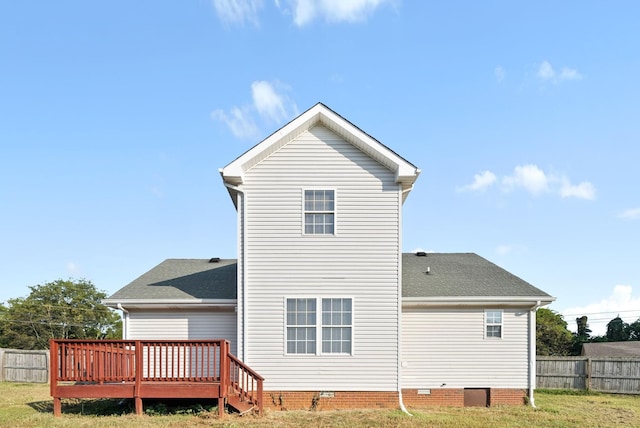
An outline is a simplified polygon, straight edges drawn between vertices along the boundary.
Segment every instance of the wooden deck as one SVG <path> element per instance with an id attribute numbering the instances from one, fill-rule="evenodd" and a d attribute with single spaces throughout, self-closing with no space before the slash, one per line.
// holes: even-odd
<path id="1" fill-rule="evenodd" d="M 229 352 L 229 344 L 226 340 L 176 341 L 151 341 L 103 340 L 97 341 L 75 340 L 54 340 L 50 340 L 51 370 L 50 388 L 54 403 L 54 416 L 60 416 L 62 411 L 61 398 L 134 398 L 136 414 L 143 414 L 143 399 L 201 398 L 218 400 L 219 415 L 223 415 L 226 403 L 242 412 L 253 409 L 262 415 L 263 405 L 263 378 L 244 364 Z"/>

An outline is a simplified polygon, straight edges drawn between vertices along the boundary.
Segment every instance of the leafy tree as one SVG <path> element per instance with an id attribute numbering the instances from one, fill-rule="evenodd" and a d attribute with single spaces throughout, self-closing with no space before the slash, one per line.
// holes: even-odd
<path id="1" fill-rule="evenodd" d="M 636 341 L 640 340 L 640 317 L 639 319 L 630 324 L 629 325 L 629 340 Z"/>
<path id="2" fill-rule="evenodd" d="M 588 327 L 588 316 L 581 316 L 583 317 L 576 318 L 577 328 L 576 338 L 583 343 L 588 341 L 590 337 L 590 333 L 593 331 Z"/>
<path id="3" fill-rule="evenodd" d="M 573 345 L 571 355 L 580 355 L 582 350 L 583 343 L 592 341 L 590 334 L 592 331 L 588 325 L 588 316 L 583 316 L 576 318 L 577 327 L 577 331 L 574 335 L 573 341 Z"/>
<path id="4" fill-rule="evenodd" d="M 611 342 L 624 341 L 629 341 L 629 325 L 621 319 L 618 314 L 618 316 L 612 319 L 607 325 L 607 330 L 606 334 L 607 340 Z"/>
<path id="5" fill-rule="evenodd" d="M 122 326 L 119 315 L 100 303 L 107 296 L 104 292 L 98 290 L 90 281 L 82 280 L 60 280 L 30 287 L 31 293 L 25 298 L 15 298 L 0 306 L 0 347 L 23 349 L 47 349 L 49 338 L 91 339 L 120 338 Z"/>
<path id="6" fill-rule="evenodd" d="M 565 356 L 570 354 L 572 350 L 573 340 L 573 336 L 567 328 L 567 324 L 562 315 L 546 308 L 539 308 L 536 313 L 536 340 L 537 354 L 544 356 Z"/>

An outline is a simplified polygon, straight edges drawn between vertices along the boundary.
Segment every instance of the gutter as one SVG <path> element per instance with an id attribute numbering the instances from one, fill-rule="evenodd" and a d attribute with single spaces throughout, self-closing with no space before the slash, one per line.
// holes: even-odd
<path id="1" fill-rule="evenodd" d="M 402 269 L 403 265 L 402 242 L 402 234 L 399 234 L 398 241 L 398 290 L 397 305 L 398 309 L 397 318 L 397 387 L 399 406 L 402 412 L 409 416 L 413 416 L 406 408 L 403 401 L 402 388 L 402 315 L 403 309 L 402 300 Z M 402 230 L 402 207 L 405 194 L 409 192 L 413 187 L 413 183 L 407 190 L 402 190 L 402 184 L 399 184 L 401 191 L 398 195 L 399 225 L 399 230 Z"/>
<path id="2" fill-rule="evenodd" d="M 121 303 L 117 303 L 117 308 L 123 312 L 123 328 L 122 333 L 123 337 L 122 338 L 123 340 L 127 340 L 129 335 L 128 336 L 129 316 L 129 311 L 128 311 L 123 307 Z"/>
<path id="3" fill-rule="evenodd" d="M 534 394 L 536 383 L 536 311 L 541 305 L 541 301 L 537 301 L 533 307 L 531 307 L 529 315 L 529 341 L 530 339 L 529 348 L 529 378 L 528 399 L 530 407 L 536 408 Z"/>
<path id="4" fill-rule="evenodd" d="M 519 308 L 536 304 L 541 306 L 550 304 L 555 301 L 555 297 L 539 296 L 492 296 L 485 297 L 471 296 L 467 297 L 459 296 L 443 296 L 441 297 L 404 297 L 402 301 L 402 305 L 404 309 L 419 308 L 449 308 L 472 307 L 480 308 L 489 305 L 504 308 Z"/>
<path id="5" fill-rule="evenodd" d="M 238 228 L 237 232 L 239 249 L 242 253 L 238 260 L 241 261 L 242 275 L 237 277 L 242 286 L 243 287 L 238 286 L 238 291 L 242 288 L 242 330 L 240 331 L 242 339 L 242 352 L 239 356 L 241 361 L 245 362 L 247 361 L 246 357 L 247 355 L 246 350 L 247 340 L 246 335 L 247 313 L 247 302 L 246 283 L 245 279 L 246 275 L 246 261 L 245 254 L 246 234 L 244 230 L 240 230 L 242 223 L 242 227 L 246 227 L 245 220 L 245 194 L 243 190 L 236 186 L 230 184 L 225 181 L 222 169 L 221 168 L 220 173 L 223 179 L 223 184 L 229 189 L 237 192 L 236 210 L 241 210 L 242 221 L 238 220 Z"/>

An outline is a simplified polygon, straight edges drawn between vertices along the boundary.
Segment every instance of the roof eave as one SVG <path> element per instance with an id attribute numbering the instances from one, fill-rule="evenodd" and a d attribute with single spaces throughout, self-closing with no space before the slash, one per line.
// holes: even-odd
<path id="1" fill-rule="evenodd" d="M 557 299 L 551 296 L 439 296 L 437 297 L 403 297 L 402 302 L 402 306 L 406 308 L 415 307 L 437 307 L 456 306 L 477 307 L 493 305 L 508 307 L 538 306 L 544 306 L 549 304 Z"/>
<path id="2" fill-rule="evenodd" d="M 150 299 L 105 299 L 101 302 L 106 306 L 115 309 L 123 308 L 126 309 L 166 309 L 221 308 L 235 308 L 237 304 L 237 299 Z"/>

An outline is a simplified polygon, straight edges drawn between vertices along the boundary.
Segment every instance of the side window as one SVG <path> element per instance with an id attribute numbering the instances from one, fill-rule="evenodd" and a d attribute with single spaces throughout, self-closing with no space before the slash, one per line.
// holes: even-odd
<path id="1" fill-rule="evenodd" d="M 485 310 L 485 338 L 503 338 L 503 310 Z"/>
<path id="2" fill-rule="evenodd" d="M 335 232 L 335 190 L 304 190 L 304 234 L 327 235 L 333 235 Z"/>
<path id="3" fill-rule="evenodd" d="M 286 298 L 286 355 L 301 354 L 313 355 L 336 354 L 351 355 L 353 347 L 352 343 L 353 309 L 351 298 Z"/>
<path id="4" fill-rule="evenodd" d="M 316 354 L 316 298 L 311 299 L 286 299 L 286 313 L 287 349 L 287 354 Z"/>
<path id="5" fill-rule="evenodd" d="M 352 300 L 348 298 L 324 298 L 322 301 L 322 353 L 334 353 L 351 354 L 352 344 Z"/>

